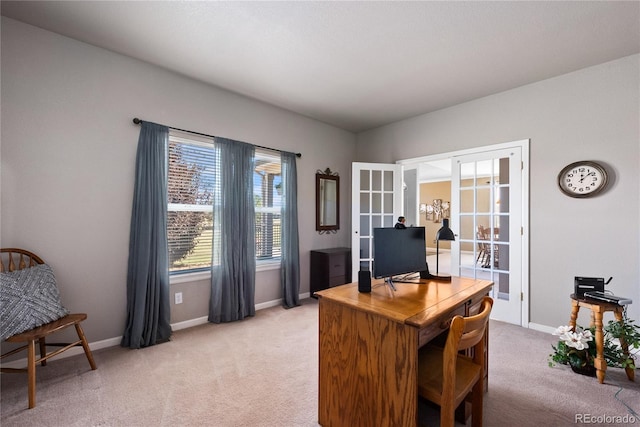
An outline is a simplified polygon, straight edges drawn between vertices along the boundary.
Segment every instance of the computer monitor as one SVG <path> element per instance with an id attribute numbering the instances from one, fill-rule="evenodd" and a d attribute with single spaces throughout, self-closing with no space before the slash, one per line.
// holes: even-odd
<path id="1" fill-rule="evenodd" d="M 425 227 L 409 227 L 405 229 L 385 228 L 373 228 L 373 277 L 378 278 L 393 279 L 395 276 L 404 275 L 415 272 L 428 271 L 426 256 Z"/>

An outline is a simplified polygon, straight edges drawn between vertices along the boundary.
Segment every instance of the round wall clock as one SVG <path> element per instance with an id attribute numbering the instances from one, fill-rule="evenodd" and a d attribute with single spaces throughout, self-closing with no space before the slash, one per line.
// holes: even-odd
<path id="1" fill-rule="evenodd" d="M 607 184 L 607 171 L 601 164 L 591 161 L 579 161 L 570 164 L 563 168 L 558 175 L 558 184 L 561 191 L 568 196 L 578 198 L 585 198 L 594 196 L 602 192 Z"/>

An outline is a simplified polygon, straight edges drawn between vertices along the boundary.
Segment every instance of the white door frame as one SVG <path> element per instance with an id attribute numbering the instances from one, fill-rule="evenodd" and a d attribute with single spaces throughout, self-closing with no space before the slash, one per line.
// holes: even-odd
<path id="1" fill-rule="evenodd" d="M 529 238 L 529 148 L 530 140 L 527 139 L 473 148 L 438 154 L 400 160 L 396 162 L 409 169 L 417 167 L 418 164 L 432 161 L 450 159 L 456 156 L 475 154 L 491 151 L 516 147 L 520 147 L 522 154 L 522 186 L 521 190 L 522 198 L 522 224 L 521 273 L 520 282 L 522 287 L 521 292 L 521 326 L 528 327 L 529 319 Z"/>

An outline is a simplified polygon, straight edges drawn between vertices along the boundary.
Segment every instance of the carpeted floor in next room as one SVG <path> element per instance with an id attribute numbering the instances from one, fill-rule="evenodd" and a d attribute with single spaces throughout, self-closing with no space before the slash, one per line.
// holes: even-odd
<path id="1" fill-rule="evenodd" d="M 91 371 L 84 356 L 50 360 L 47 367 L 38 367 L 36 409 L 27 409 L 26 375 L 1 374 L 0 421 L 3 427 L 48 426 L 177 426 L 256 427 L 317 426 L 318 348 L 318 302 L 307 298 L 301 306 L 290 310 L 274 307 L 258 311 L 255 317 L 239 322 L 219 325 L 209 324 L 175 332 L 170 342 L 140 350 L 131 350 L 114 347 L 93 352 L 99 369 Z M 575 374 L 565 367 L 548 368 L 547 357 L 557 337 L 491 320 L 489 390 L 485 397 L 484 425 L 489 427 L 536 426 L 574 426 L 577 416 L 622 417 L 633 411 L 640 415 L 640 384 L 628 381 L 622 370 L 608 369 L 605 384 L 598 384 L 596 379 Z M 438 426 L 438 414 L 425 405 L 421 405 L 421 419 L 431 425 Z M 592 423 L 590 425 L 620 425 L 613 423 Z"/>

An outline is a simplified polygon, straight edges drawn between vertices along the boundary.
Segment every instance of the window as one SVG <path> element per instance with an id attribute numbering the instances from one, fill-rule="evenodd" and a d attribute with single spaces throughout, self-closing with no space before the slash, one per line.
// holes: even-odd
<path id="1" fill-rule="evenodd" d="M 275 259 L 281 257 L 281 212 L 282 202 L 281 161 L 280 156 L 267 151 L 256 148 L 256 156 L 253 181 L 256 219 L 255 218 L 256 254 L 257 261 Z"/>
<path id="2" fill-rule="evenodd" d="M 213 140 L 171 130 L 169 139 L 168 160 L 168 214 L 167 221 L 169 260 L 169 271 L 173 274 L 210 270 L 211 264 L 219 261 L 219 254 L 213 253 L 212 244 L 220 236 L 219 230 L 215 229 L 213 219 L 214 206 L 220 206 L 218 196 L 220 192 L 219 183 L 220 164 L 218 151 Z M 255 232 L 256 258 L 258 264 L 279 261 L 281 253 L 281 166 L 280 155 L 268 150 L 256 148 L 254 165 L 253 182 L 255 218 Z"/>
<path id="3" fill-rule="evenodd" d="M 177 136 L 172 132 L 169 139 L 168 162 L 168 208 L 167 225 L 169 257 L 169 272 L 195 271 L 210 268 L 212 259 L 213 223 L 213 198 L 215 193 L 216 175 L 219 169 L 219 163 L 212 141 L 195 140 Z"/>

